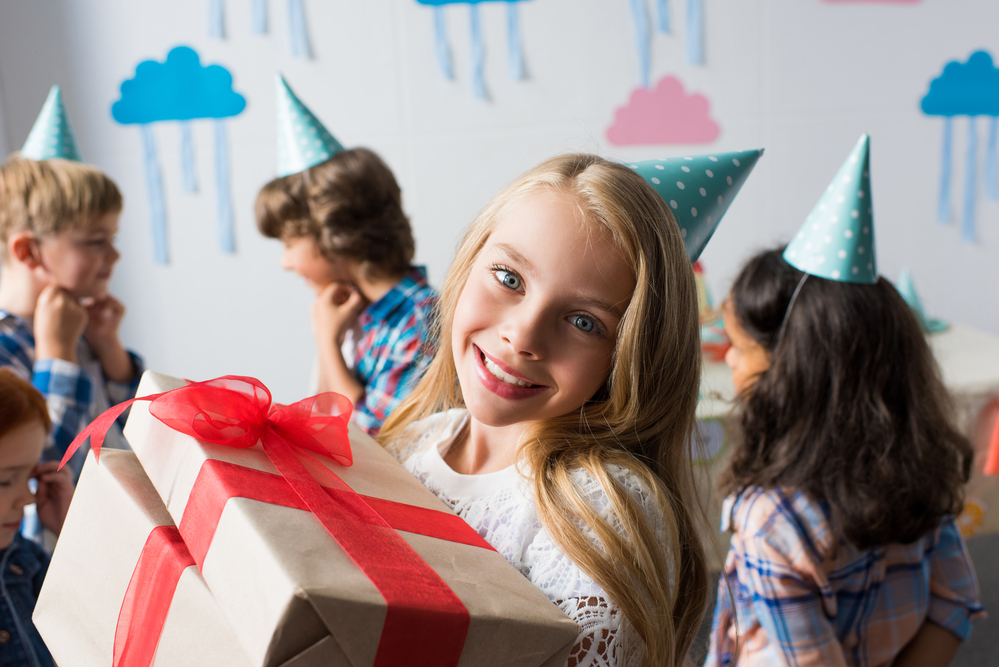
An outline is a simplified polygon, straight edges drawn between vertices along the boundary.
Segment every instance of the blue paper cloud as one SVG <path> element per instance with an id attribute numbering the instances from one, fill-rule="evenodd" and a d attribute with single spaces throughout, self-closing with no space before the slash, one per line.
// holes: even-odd
<path id="1" fill-rule="evenodd" d="M 977 51 L 971 55 L 966 63 L 951 61 L 945 67 L 941 75 L 931 82 L 928 93 L 922 98 L 921 107 L 924 114 L 944 116 L 969 115 L 984 115 L 999 116 L 999 68 L 994 67 L 992 55 L 985 51 Z"/>
<path id="2" fill-rule="evenodd" d="M 164 63 L 151 60 L 143 61 L 136 67 L 135 76 L 121 83 L 121 98 L 112 105 L 111 112 L 114 119 L 121 124 L 141 124 L 169 120 L 188 120 L 204 118 L 224 118 L 234 116 L 242 112 L 246 105 L 246 98 L 232 90 L 232 75 L 221 65 L 202 66 L 197 52 L 185 45 L 170 50 Z"/>
<path id="3" fill-rule="evenodd" d="M 510 3 L 523 2 L 527 0 L 416 0 L 420 4 L 434 6 L 439 6 L 455 4 L 480 4 L 484 2 L 495 2 L 497 1 Z"/>

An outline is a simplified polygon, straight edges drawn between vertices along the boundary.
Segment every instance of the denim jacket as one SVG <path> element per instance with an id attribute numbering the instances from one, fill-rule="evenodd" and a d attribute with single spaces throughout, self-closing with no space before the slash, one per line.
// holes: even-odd
<path id="1" fill-rule="evenodd" d="M 43 580 L 49 564 L 49 556 L 36 544 L 17 533 L 9 546 L 0 551 L 0 664 L 4 667 L 54 667 L 54 663 L 31 618 Z"/>

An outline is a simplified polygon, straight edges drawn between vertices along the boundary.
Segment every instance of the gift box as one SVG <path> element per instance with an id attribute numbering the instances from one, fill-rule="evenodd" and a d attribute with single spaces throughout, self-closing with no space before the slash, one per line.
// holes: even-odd
<path id="1" fill-rule="evenodd" d="M 154 542 L 158 537 L 176 535 L 173 521 L 133 453 L 124 451 L 106 451 L 98 467 L 92 454 L 88 456 L 33 614 L 33 620 L 57 664 L 85 667 L 110 667 L 115 650 L 116 626 L 131 584 L 132 601 L 139 604 L 138 614 L 149 609 L 149 597 L 159 592 L 153 587 L 143 592 L 132 581 L 140 557 L 171 555 L 168 547 Z M 180 574 L 161 629 L 156 666 L 253 667 L 191 559 L 180 564 L 175 574 Z M 167 584 L 162 575 L 156 583 Z M 187 549 L 180 543 L 181 556 Z"/>
<path id="2" fill-rule="evenodd" d="M 367 665 L 563 665 L 579 631 L 577 626 L 383 449 L 352 424 L 347 433 L 349 403 L 338 419 L 324 394 L 288 407 L 270 408 L 270 396 L 259 382 L 244 377 L 191 384 L 147 371 L 137 393 L 163 397 L 133 403 L 124 433 L 177 528 L 244 654 L 255 667 L 291 664 Z"/>

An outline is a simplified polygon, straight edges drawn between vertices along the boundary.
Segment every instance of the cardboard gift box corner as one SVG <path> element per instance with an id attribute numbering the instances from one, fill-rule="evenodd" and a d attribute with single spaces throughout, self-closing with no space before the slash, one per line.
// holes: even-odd
<path id="1" fill-rule="evenodd" d="M 152 530 L 174 524 L 132 451 L 105 451 L 98 466 L 92 453 L 88 454 L 73 501 L 51 561 L 33 613 L 33 621 L 57 664 L 78 667 L 109 667 L 112 663 L 117 621 L 136 563 Z M 162 630 L 154 664 L 161 666 L 253 667 L 197 569 L 189 566 L 180 575 Z"/>
<path id="2" fill-rule="evenodd" d="M 161 501 L 200 565 L 201 576 L 251 666 L 276 667 L 308 658 L 307 664 L 365 666 L 385 663 L 385 642 L 394 642 L 395 656 L 407 654 L 404 638 L 382 636 L 389 610 L 385 596 L 337 541 L 351 536 L 335 536 L 308 510 L 295 506 L 295 501 L 257 494 L 259 488 L 280 489 L 285 483 L 259 443 L 247 450 L 207 443 L 174 430 L 151 415 L 147 401 L 133 403 L 124 433 Z M 413 514 L 420 520 L 413 523 L 388 521 L 393 533 L 446 585 L 468 612 L 467 633 L 459 645 L 461 666 L 518 665 L 563 665 L 578 635 L 579 627 L 396 461 L 390 454 L 352 424 L 349 431 L 353 465 L 346 468 L 323 456 L 309 455 L 340 478 L 351 494 L 357 495 L 383 516 Z M 156 394 L 185 386 L 185 381 L 146 371 L 136 395 Z M 471 534 L 471 538 L 440 537 L 435 527 L 425 530 L 416 523 L 446 526 L 452 533 Z M 392 614 L 420 614 L 418 600 L 393 607 Z M 220 506 L 208 512 L 199 504 L 207 488 Z M 193 539 L 187 529 L 214 523 L 213 527 Z M 435 664 L 430 658 L 413 655 L 410 664 Z M 384 556 L 389 568 L 398 556 L 393 551 Z"/>

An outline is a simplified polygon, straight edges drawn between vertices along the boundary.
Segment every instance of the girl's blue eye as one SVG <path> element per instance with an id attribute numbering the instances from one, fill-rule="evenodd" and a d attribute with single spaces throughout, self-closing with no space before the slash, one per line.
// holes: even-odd
<path id="1" fill-rule="evenodd" d="M 576 315 L 571 318 L 572 324 L 585 333 L 592 333 L 596 328 L 596 323 L 591 318 L 581 315 Z"/>
<path id="2" fill-rule="evenodd" d="M 522 287 L 522 282 L 520 278 L 511 272 L 503 270 L 496 270 L 495 273 L 497 280 L 504 286 L 512 290 L 519 291 Z"/>

